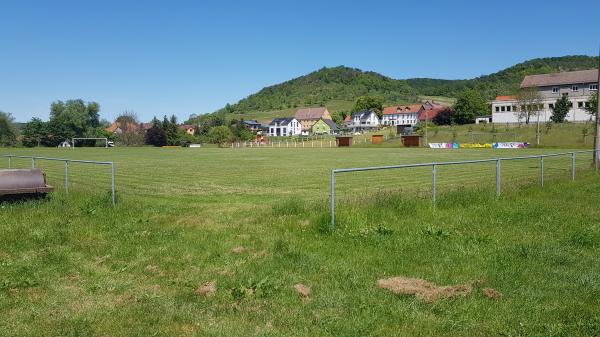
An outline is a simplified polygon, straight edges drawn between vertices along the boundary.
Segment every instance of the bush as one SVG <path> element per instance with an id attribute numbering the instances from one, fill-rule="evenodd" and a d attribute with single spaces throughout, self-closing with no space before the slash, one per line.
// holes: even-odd
<path id="1" fill-rule="evenodd" d="M 446 108 L 438 113 L 432 120 L 436 125 L 450 125 L 454 123 L 455 121 L 455 112 L 454 110 L 450 108 Z"/>

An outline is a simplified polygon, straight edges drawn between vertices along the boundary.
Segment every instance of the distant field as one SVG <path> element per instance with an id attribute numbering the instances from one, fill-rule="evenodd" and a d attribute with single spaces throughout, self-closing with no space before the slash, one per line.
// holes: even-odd
<path id="1" fill-rule="evenodd" d="M 484 336 L 494 335 L 583 336 L 600 334 L 598 257 L 600 180 L 590 172 L 590 155 L 577 157 L 577 182 L 570 182 L 570 159 L 560 158 L 546 160 L 546 188 L 539 188 L 539 160 L 503 164 L 502 198 L 494 199 L 495 167 L 486 164 L 439 170 L 439 203 L 436 211 L 430 207 L 431 169 L 421 169 L 340 175 L 337 180 L 339 229 L 329 232 L 328 204 L 330 171 L 335 168 L 498 157 L 568 150 L 442 150 L 359 147 L 347 149 L 267 149 L 160 149 L 154 148 L 74 149 L 0 149 L 1 153 L 116 161 L 119 202 L 113 209 L 108 198 L 109 175 L 107 169 L 73 165 L 71 195 L 62 194 L 64 165 L 37 161 L 59 192 L 49 199 L 20 204 L 0 203 L 0 329 L 9 335 L 126 336 L 357 336 L 423 335 Z M 442 285 L 472 283 L 474 294 L 427 304 L 410 296 L 397 296 L 375 287 L 377 279 L 392 276 L 420 277 Z M 207 281 L 216 281 L 217 292 L 210 298 L 195 293 Z M 312 289 L 310 299 L 301 299 L 291 286 L 301 282 Z M 480 295 L 488 286 L 503 294 L 497 300 Z M 30 160 L 13 160 L 13 166 L 30 167 Z"/>

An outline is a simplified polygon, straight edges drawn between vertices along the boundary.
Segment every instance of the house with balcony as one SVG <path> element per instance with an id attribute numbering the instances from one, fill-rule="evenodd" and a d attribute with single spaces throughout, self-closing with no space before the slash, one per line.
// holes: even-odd
<path id="1" fill-rule="evenodd" d="M 592 94 L 598 91 L 598 70 L 594 69 L 590 70 L 576 71 L 537 75 L 530 75 L 525 77 L 521 84 L 521 89 L 530 88 L 534 88 L 540 93 L 539 110 L 533 118 L 537 121 L 538 115 L 541 122 L 549 121 L 555 104 L 558 99 L 563 96 L 567 96 L 571 104 L 571 109 L 566 117 L 566 121 L 573 122 L 585 122 L 593 119 L 593 115 L 589 114 L 585 107 L 589 107 L 589 100 Z M 520 113 L 520 102 L 516 96 L 499 96 L 491 102 L 492 123 L 519 123 L 524 121 Z"/>
<path id="2" fill-rule="evenodd" d="M 381 122 L 379 118 L 375 112 L 368 110 L 356 112 L 346 117 L 344 123 L 346 128 L 353 132 L 360 132 L 374 130 L 379 129 Z"/>
<path id="3" fill-rule="evenodd" d="M 242 122 L 245 127 L 254 132 L 262 131 L 263 129 L 263 125 L 259 122 L 256 120 L 243 120 Z"/>

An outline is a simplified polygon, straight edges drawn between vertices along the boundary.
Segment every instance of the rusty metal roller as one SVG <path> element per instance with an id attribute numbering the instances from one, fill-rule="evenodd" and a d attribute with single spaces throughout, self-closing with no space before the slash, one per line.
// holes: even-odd
<path id="1" fill-rule="evenodd" d="M 53 187 L 46 184 L 46 179 L 45 175 L 41 170 L 35 169 L 4 169 L 0 171 L 0 196 L 23 194 L 44 194 L 53 191 Z"/>

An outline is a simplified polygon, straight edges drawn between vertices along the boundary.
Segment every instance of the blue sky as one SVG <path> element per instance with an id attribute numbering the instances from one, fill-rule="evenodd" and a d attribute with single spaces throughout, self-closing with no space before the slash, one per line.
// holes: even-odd
<path id="1" fill-rule="evenodd" d="M 261 89 L 326 66 L 344 65 L 378 72 L 394 78 L 429 77 L 453 79 L 473 77 L 494 72 L 531 58 L 580 54 L 597 55 L 600 38 L 600 25 L 594 17 L 599 13 L 600 1 L 579 0 L 576 12 L 568 2 L 535 1 L 366 1 L 355 4 L 344 1 L 62 1 L 3 0 L 0 5 L 0 110 L 12 113 L 18 121 L 28 121 L 33 115 L 47 120 L 51 101 L 78 98 L 101 103 L 101 117 L 111 120 L 124 110 L 135 111 L 143 121 L 156 116 L 175 114 L 182 120 L 190 115 L 211 112 Z"/>

